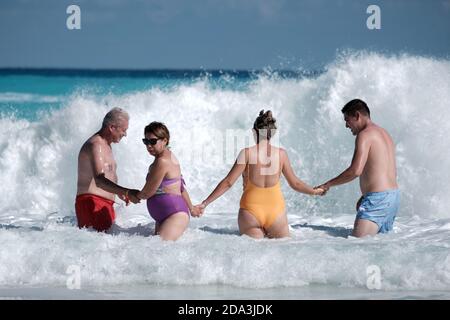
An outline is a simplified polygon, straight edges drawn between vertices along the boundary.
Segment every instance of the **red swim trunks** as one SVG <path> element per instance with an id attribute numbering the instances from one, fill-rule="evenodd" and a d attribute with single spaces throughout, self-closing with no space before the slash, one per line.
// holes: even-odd
<path id="1" fill-rule="evenodd" d="M 114 201 L 102 197 L 97 195 L 89 194 L 84 194 L 76 196 L 75 209 L 79 228 L 88 227 L 92 227 L 98 231 L 105 231 L 111 227 L 115 219 L 115 212 L 113 207 Z"/>

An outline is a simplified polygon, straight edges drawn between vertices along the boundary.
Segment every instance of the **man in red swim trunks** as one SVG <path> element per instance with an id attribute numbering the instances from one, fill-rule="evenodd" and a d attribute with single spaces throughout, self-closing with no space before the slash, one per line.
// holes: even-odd
<path id="1" fill-rule="evenodd" d="M 115 214 L 113 205 L 116 194 L 128 204 L 128 202 L 138 203 L 139 199 L 135 197 L 138 190 L 127 189 L 117 184 L 116 164 L 112 152 L 111 143 L 118 143 L 125 136 L 128 128 L 129 116 L 123 109 L 117 108 L 112 108 L 103 119 L 102 128 L 85 142 L 81 148 L 78 159 L 78 171 L 77 194 L 75 208 L 79 228 L 88 227 L 92 227 L 98 231 L 106 231 L 111 227 L 115 219 Z"/>

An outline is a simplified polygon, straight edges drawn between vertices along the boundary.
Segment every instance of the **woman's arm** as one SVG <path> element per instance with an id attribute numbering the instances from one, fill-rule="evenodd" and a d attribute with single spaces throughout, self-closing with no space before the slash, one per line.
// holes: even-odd
<path id="1" fill-rule="evenodd" d="M 239 154 L 233 166 L 227 175 L 216 187 L 213 191 L 202 203 L 204 208 L 222 195 L 232 187 L 235 182 L 245 169 L 247 163 L 248 157 L 248 149 L 243 149 Z"/>
<path id="2" fill-rule="evenodd" d="M 320 188 L 316 189 L 312 188 L 312 187 L 305 183 L 296 176 L 292 168 L 287 154 L 285 150 L 281 149 L 281 153 L 283 158 L 282 172 L 288 182 L 289 186 L 296 191 L 299 192 L 311 195 L 323 195 L 324 190 Z"/>
<path id="3" fill-rule="evenodd" d="M 151 167 L 148 175 L 147 176 L 146 184 L 144 186 L 142 190 L 137 193 L 137 197 L 140 199 L 147 199 L 155 194 L 163 179 L 167 172 L 167 166 L 165 162 L 168 160 L 162 159 L 158 159 Z"/>

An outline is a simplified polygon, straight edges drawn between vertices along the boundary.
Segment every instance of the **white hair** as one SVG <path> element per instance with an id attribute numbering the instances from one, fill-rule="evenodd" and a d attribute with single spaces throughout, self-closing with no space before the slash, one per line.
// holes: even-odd
<path id="1" fill-rule="evenodd" d="M 108 112 L 103 119 L 102 128 L 104 128 L 112 124 L 115 125 L 120 124 L 118 123 L 125 120 L 129 121 L 129 115 L 125 110 L 121 108 L 115 107 Z"/>

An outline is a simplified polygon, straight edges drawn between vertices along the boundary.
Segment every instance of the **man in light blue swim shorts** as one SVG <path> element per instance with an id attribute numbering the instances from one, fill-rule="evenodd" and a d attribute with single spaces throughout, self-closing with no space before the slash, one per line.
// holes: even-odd
<path id="1" fill-rule="evenodd" d="M 379 233 L 386 233 L 392 230 L 394 221 L 400 205 L 400 194 L 397 183 L 396 173 L 395 145 L 387 131 L 374 123 L 370 117 L 370 111 L 366 103 L 359 99 L 353 99 L 343 107 L 342 111 L 346 125 L 356 137 L 355 148 L 351 165 L 338 176 L 319 186 L 328 191 L 331 187 L 350 182 L 359 176 L 360 187 L 362 195 L 356 206 L 357 212 L 352 235 L 356 237 L 362 237 Z"/>

